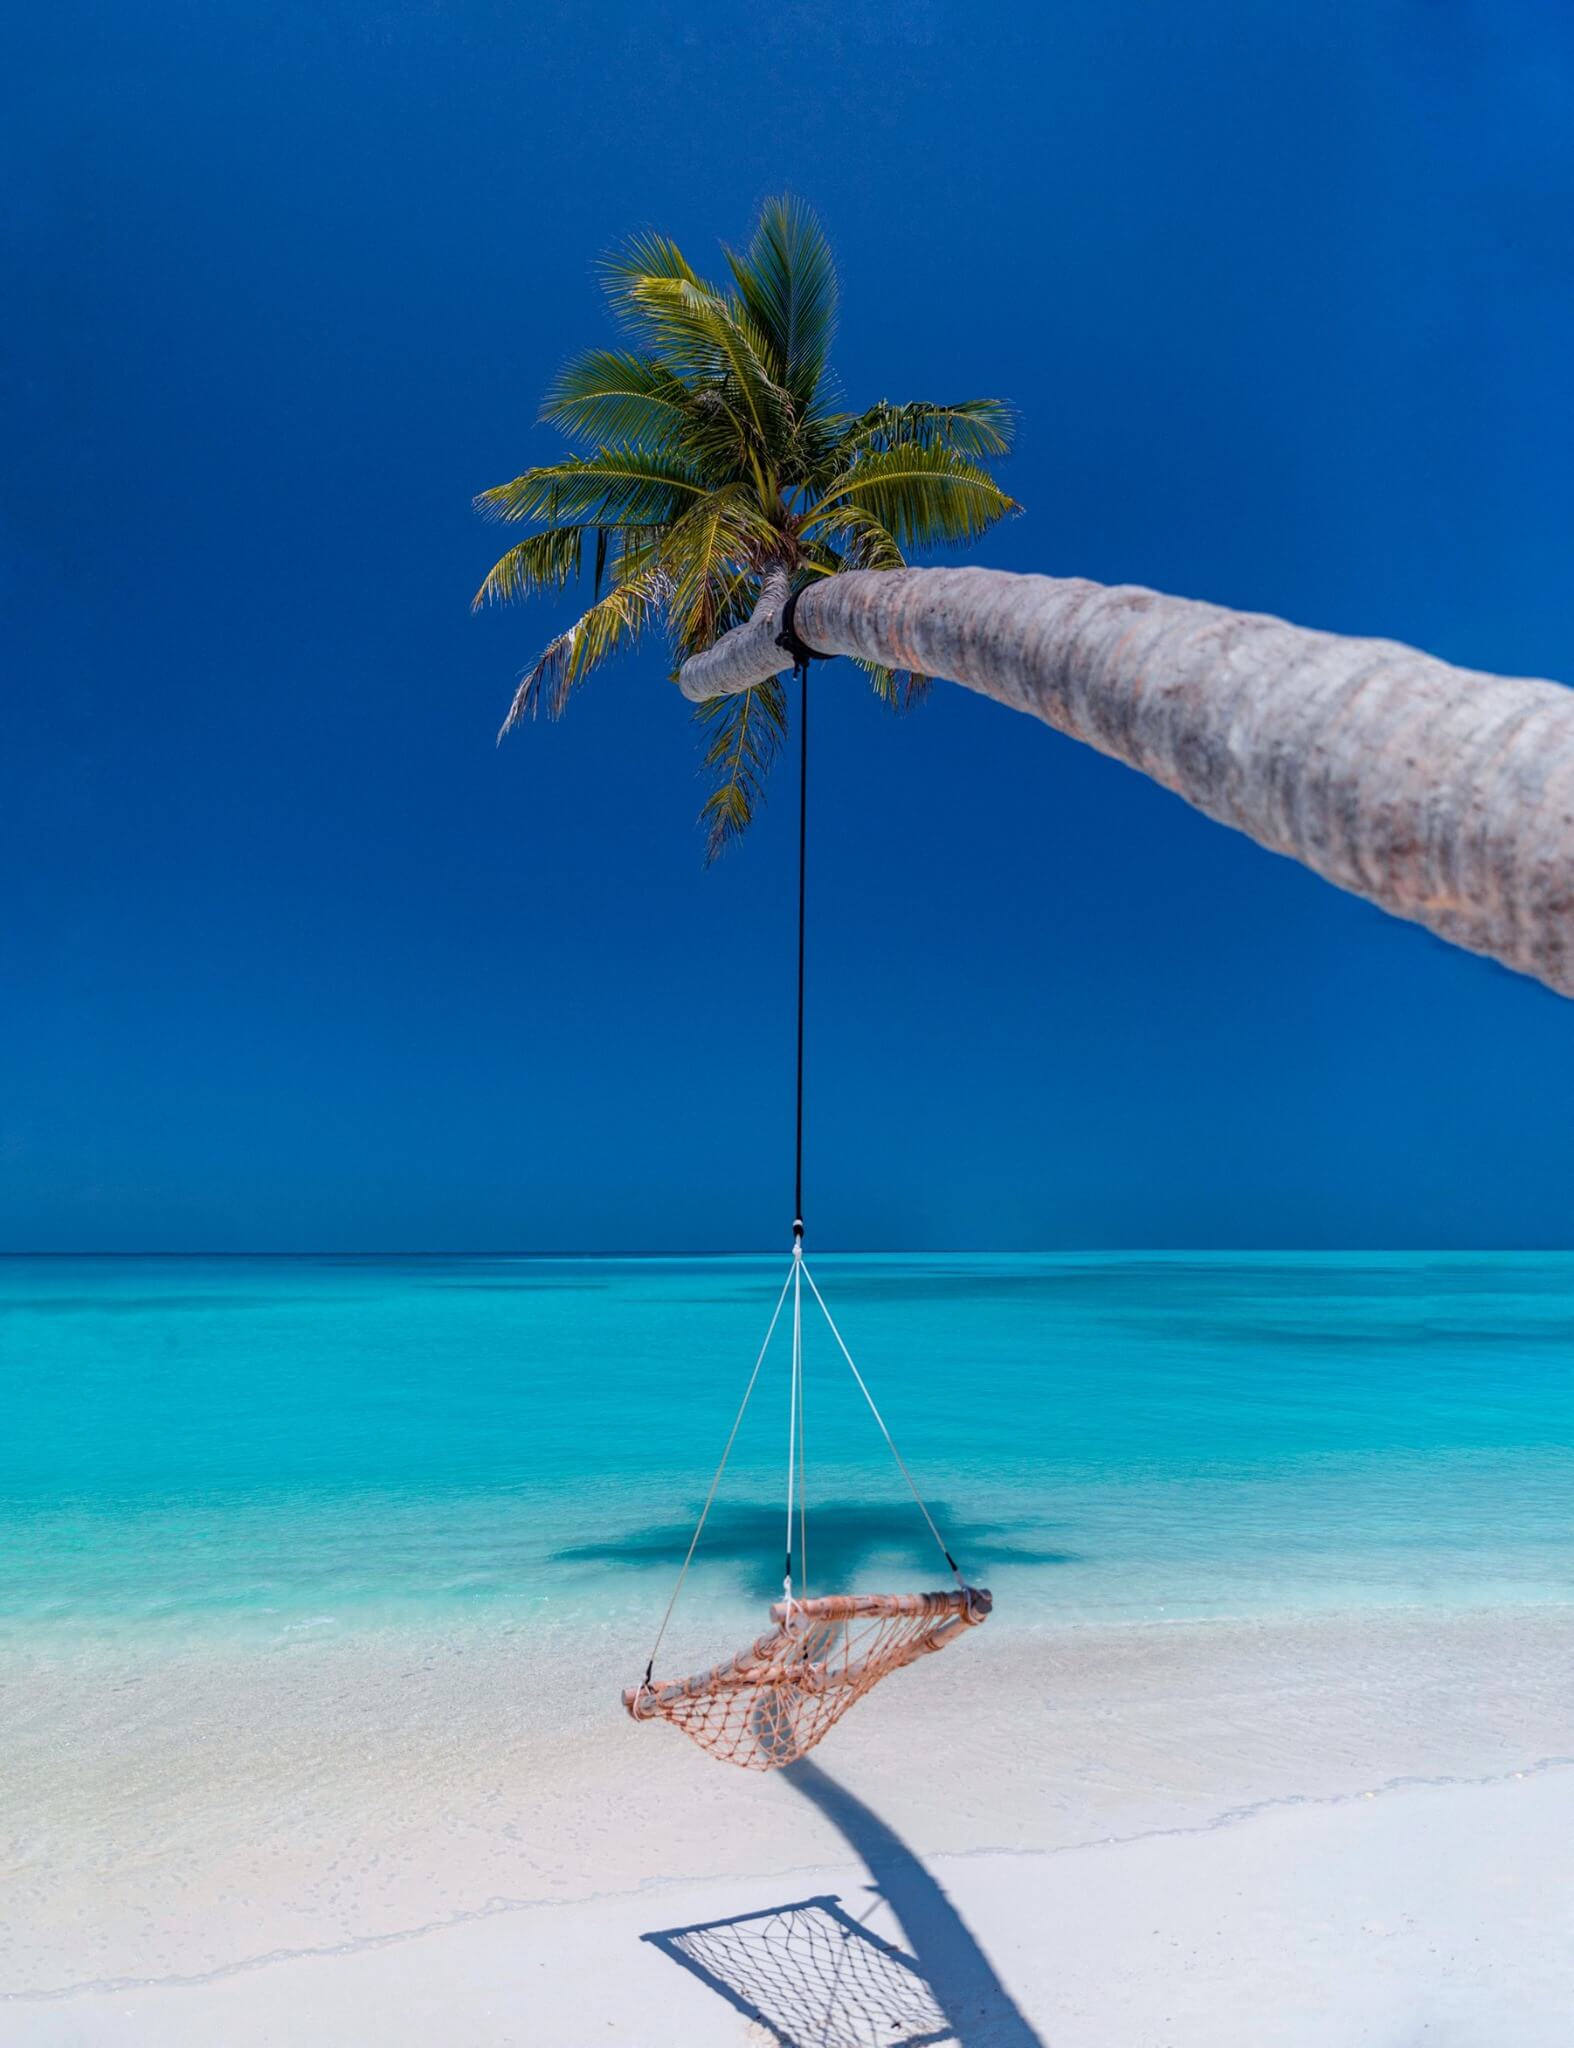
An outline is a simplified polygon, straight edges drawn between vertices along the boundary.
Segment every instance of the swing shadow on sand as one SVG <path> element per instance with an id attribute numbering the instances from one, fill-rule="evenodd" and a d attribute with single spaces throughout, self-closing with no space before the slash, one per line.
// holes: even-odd
<path id="1" fill-rule="evenodd" d="M 911 1952 L 878 1938 L 833 1894 L 816 1895 L 734 1918 L 647 1933 L 640 1937 L 692 1974 L 783 2048 L 1010 2048 L 1045 2048 L 937 1880 L 883 1818 L 807 1758 L 784 1770 L 781 1780 L 816 1807 L 858 1855 L 872 1879 L 869 1889 L 895 1914 Z"/>
<path id="2" fill-rule="evenodd" d="M 809 1563 L 816 1586 L 855 1587 L 878 1560 L 915 1552 L 915 1512 L 910 1502 L 879 1503 L 841 1500 L 811 1505 L 808 1519 Z M 731 1567 L 746 1592 L 773 1597 L 779 1591 L 783 1514 L 780 1504 L 761 1501 L 713 1506 L 698 1553 L 706 1565 Z M 1051 1566 L 1083 1562 L 1079 1554 L 1022 1540 L 1017 1532 L 1032 1525 L 970 1518 L 940 1498 L 928 1504 L 950 1547 L 972 1579 L 982 1583 L 989 1568 L 1000 1564 Z M 653 1524 L 618 1536 L 555 1550 L 553 1561 L 677 1568 L 683 1561 L 695 1529 L 696 1514 L 680 1522 Z M 919 1524 L 916 1542 L 926 1540 Z"/>

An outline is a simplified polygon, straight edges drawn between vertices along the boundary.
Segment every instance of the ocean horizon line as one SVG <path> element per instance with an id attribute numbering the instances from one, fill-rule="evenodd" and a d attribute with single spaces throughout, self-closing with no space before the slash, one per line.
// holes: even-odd
<path id="1" fill-rule="evenodd" d="M 1441 1258 L 1562 1257 L 1574 1254 L 1574 1243 L 1502 1243 L 1458 1244 L 1324 1244 L 1204 1245 L 1172 1244 L 997 1246 L 810 1246 L 812 1257 L 922 1260 L 948 1258 L 1223 1258 Z M 789 1241 L 769 1246 L 648 1250 L 575 1248 L 562 1250 L 456 1249 L 382 1247 L 272 1248 L 0 1248 L 0 1262 L 55 1259 L 224 1261 L 243 1260 L 348 1261 L 409 1260 L 486 1260 L 525 1263 L 671 1263 L 730 1260 L 749 1261 L 791 1257 Z"/>

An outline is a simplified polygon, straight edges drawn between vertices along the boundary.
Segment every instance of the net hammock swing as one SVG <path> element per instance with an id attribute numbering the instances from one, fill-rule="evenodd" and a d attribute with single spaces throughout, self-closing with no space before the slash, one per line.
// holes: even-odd
<path id="1" fill-rule="evenodd" d="M 993 1604 L 989 1591 L 968 1585 L 948 1548 L 804 1259 L 803 1181 L 805 887 L 807 822 L 808 662 L 813 653 L 798 640 L 793 625 L 794 599 L 789 599 L 778 644 L 790 651 L 800 683 L 797 1053 L 795 1199 L 791 1261 L 656 1636 L 642 1681 L 623 1692 L 623 1703 L 634 1721 L 666 1720 L 716 1759 L 762 1772 L 788 1765 L 815 1747 L 847 1711 L 885 1677 L 944 1647 L 987 1618 Z M 801 1596 L 807 1563 L 803 1420 L 804 1288 L 817 1306 L 956 1584 L 940 1591 Z M 792 1299 L 783 1596 L 768 1609 L 773 1626 L 736 1655 L 692 1676 L 663 1682 L 653 1676 L 657 1656 L 788 1299 Z"/>

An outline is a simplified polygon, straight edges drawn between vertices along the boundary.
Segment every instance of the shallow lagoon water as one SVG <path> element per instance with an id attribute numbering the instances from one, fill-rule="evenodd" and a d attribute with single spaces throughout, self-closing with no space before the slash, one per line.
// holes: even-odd
<path id="1" fill-rule="evenodd" d="M 767 1321 L 785 1259 L 717 1260 L 12 1260 L 0 1264 L 0 1625 L 13 1644 L 66 1635 L 179 1642 L 213 1632 L 250 1640 L 401 1625 L 502 1622 L 639 1632 L 663 1602 Z M 1542 1602 L 1574 1595 L 1574 1258 L 1563 1255 L 1073 1255 L 815 1258 L 816 1275 L 968 1575 L 994 1585 L 1004 1626 L 1280 1613 L 1357 1606 Z M 940 1563 L 827 1332 L 809 1318 L 806 1373 L 810 1587 L 930 1583 Z M 685 1599 L 685 1611 L 754 1608 L 779 1581 L 785 1472 L 787 1346 L 780 1334 L 759 1384 Z"/>

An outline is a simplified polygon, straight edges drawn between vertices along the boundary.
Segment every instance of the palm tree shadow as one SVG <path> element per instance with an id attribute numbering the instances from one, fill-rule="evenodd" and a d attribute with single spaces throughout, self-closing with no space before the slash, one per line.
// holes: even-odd
<path id="1" fill-rule="evenodd" d="M 865 1863 L 877 1891 L 899 1920 L 920 1970 L 946 2019 L 957 2048 L 1044 2048 L 1040 2037 L 1021 2013 L 962 1917 L 923 1862 L 877 1813 L 809 1759 L 802 1759 L 785 1770 L 784 1780 L 828 1819 Z"/>
<path id="2" fill-rule="evenodd" d="M 876 1892 L 901 1923 L 911 1954 L 871 1934 L 831 1895 L 820 1895 L 726 1920 L 646 1933 L 643 1937 L 787 2048 L 863 2048 L 864 2043 L 906 2048 L 1044 2048 L 943 1888 L 890 1826 L 868 1806 L 808 1759 L 783 1771 L 782 1779 L 829 1820 L 865 1864 Z"/>
<path id="3" fill-rule="evenodd" d="M 835 1499 L 816 1504 L 808 1518 L 810 1552 L 820 1586 L 850 1586 L 864 1580 L 877 1560 L 912 1547 L 915 1525 L 911 1503 Z M 709 1514 L 700 1555 L 706 1565 L 728 1570 L 742 1590 L 774 1597 L 779 1585 L 780 1505 L 772 1499 L 719 1503 Z M 940 1497 L 928 1503 L 954 1554 L 981 1573 L 993 1565 L 1058 1566 L 1084 1562 L 1079 1552 L 1045 1546 L 1042 1525 L 984 1519 Z M 694 1516 L 555 1549 L 552 1562 L 584 1563 L 610 1561 L 622 1566 L 675 1567 L 682 1563 L 694 1533 Z"/>

